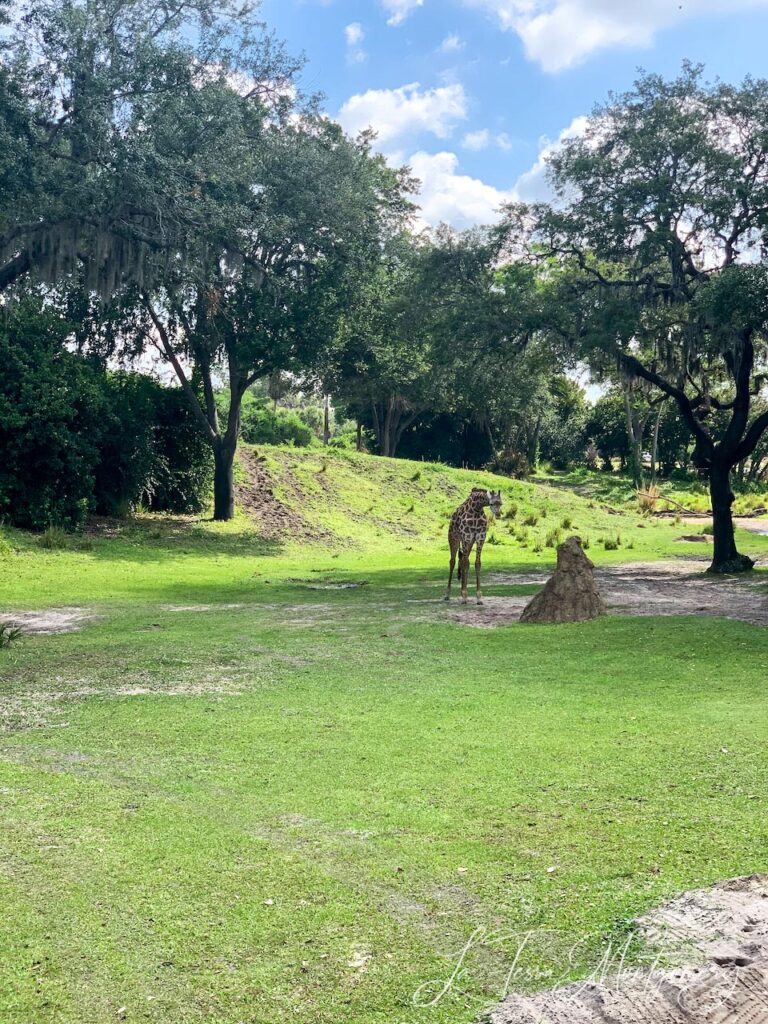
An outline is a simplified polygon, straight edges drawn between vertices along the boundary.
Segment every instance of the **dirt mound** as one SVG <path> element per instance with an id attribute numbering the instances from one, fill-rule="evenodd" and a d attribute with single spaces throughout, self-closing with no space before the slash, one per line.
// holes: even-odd
<path id="1" fill-rule="evenodd" d="M 759 576 L 712 577 L 703 573 L 707 562 L 690 559 L 676 561 L 645 563 L 599 568 L 595 573 L 600 593 L 610 614 L 637 615 L 641 616 L 698 615 L 735 619 L 756 625 L 768 625 L 768 594 Z M 506 597 L 486 597 L 484 607 L 462 609 L 448 614 L 452 620 L 480 628 L 492 628 L 518 622 L 523 609 L 530 599 L 524 596 Z M 488 578 L 487 583 L 515 585 L 546 582 L 547 574 L 493 573 Z"/>
<path id="2" fill-rule="evenodd" d="M 651 947 L 655 962 L 651 967 L 631 969 L 620 963 L 607 975 L 599 966 L 600 977 L 529 996 L 511 995 L 490 1017 L 492 1024 L 727 1024 L 764 1024 L 768 1019 L 768 875 L 732 879 L 705 890 L 689 892 L 635 922 Z M 662 960 L 671 966 L 655 966 Z"/>
<path id="3" fill-rule="evenodd" d="M 256 524 L 261 535 L 270 539 L 284 538 L 289 535 L 296 539 L 315 540 L 321 539 L 326 534 L 312 528 L 307 522 L 294 512 L 288 509 L 274 494 L 274 483 L 265 465 L 256 452 L 246 449 L 241 449 L 240 460 L 248 478 L 246 483 L 236 484 L 236 502 Z"/>
<path id="4" fill-rule="evenodd" d="M 594 565 L 584 552 L 579 537 L 571 536 L 557 548 L 557 566 L 555 572 L 543 588 L 523 611 L 520 621 L 525 623 L 548 624 L 583 621 L 596 618 L 605 613 L 605 607 L 597 588 L 594 571 Z"/>

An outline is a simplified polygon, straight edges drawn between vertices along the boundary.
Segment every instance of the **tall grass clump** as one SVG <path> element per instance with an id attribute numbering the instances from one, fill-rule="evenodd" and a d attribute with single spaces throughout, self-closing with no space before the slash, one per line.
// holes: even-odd
<path id="1" fill-rule="evenodd" d="M 38 545 L 42 548 L 48 550 L 59 550 L 66 549 L 69 545 L 68 533 L 59 527 L 51 525 L 42 533 L 38 539 Z"/>

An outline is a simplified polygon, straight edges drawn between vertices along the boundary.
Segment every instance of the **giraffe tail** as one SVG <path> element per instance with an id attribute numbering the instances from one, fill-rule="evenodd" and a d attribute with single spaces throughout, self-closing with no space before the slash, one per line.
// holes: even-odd
<path id="1" fill-rule="evenodd" d="M 460 548 L 457 554 L 457 560 L 455 568 L 455 576 L 457 580 L 460 580 L 461 572 L 461 568 L 463 553 Z"/>

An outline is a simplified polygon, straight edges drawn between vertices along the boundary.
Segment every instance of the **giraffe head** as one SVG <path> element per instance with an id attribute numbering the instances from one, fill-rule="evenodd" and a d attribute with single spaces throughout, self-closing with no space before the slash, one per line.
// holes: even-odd
<path id="1" fill-rule="evenodd" d="M 472 492 L 472 496 L 475 506 L 481 508 L 490 507 L 494 517 L 498 518 L 500 514 L 502 501 L 501 492 L 488 490 L 481 488 L 473 488 Z"/>

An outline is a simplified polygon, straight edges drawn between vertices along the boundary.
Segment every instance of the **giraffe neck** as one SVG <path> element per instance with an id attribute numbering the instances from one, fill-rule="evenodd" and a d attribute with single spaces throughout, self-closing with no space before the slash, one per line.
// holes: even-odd
<path id="1" fill-rule="evenodd" d="M 489 505 L 488 497 L 486 492 L 471 493 L 468 503 L 469 507 L 473 509 L 473 511 L 480 512 Z"/>

